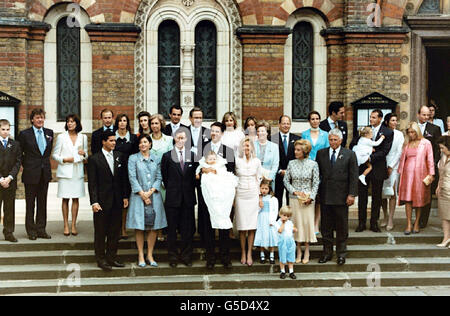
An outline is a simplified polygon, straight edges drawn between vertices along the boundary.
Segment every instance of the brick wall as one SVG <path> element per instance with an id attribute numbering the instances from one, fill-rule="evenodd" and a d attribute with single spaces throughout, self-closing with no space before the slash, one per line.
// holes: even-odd
<path id="1" fill-rule="evenodd" d="M 26 2 L 28 1 L 24 0 L 0 0 L 0 17 L 25 17 L 27 14 L 28 10 Z"/>

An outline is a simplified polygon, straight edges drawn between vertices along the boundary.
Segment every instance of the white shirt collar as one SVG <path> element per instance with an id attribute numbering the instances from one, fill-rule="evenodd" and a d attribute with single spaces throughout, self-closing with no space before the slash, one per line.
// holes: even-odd
<path id="1" fill-rule="evenodd" d="M 340 147 L 336 149 L 336 159 L 338 159 L 340 151 L 341 151 L 341 145 Z M 329 151 L 330 161 L 333 154 L 333 150 L 334 151 L 330 146 L 330 153 Z"/>
<path id="2" fill-rule="evenodd" d="M 172 128 L 178 129 L 180 127 L 181 123 L 180 121 L 178 124 L 175 124 L 171 122 L 170 125 L 171 123 Z"/>
<path id="3" fill-rule="evenodd" d="M 215 151 L 219 151 L 220 148 L 222 144 L 222 141 L 217 142 L 215 145 L 212 141 L 211 144 L 211 149 L 213 149 Z"/>
<path id="4" fill-rule="evenodd" d="M 283 139 L 284 134 L 285 135 L 286 135 L 288 140 L 289 140 L 290 132 L 286 133 L 286 134 L 280 131 L 280 134 Z"/>
<path id="5" fill-rule="evenodd" d="M 5 139 L 0 136 L 0 140 L 1 144 L 0 145 L 3 145 L 3 141 L 6 140 L 7 144 L 9 140 L 9 137 L 6 137 Z"/>
<path id="6" fill-rule="evenodd" d="M 113 153 L 112 151 L 110 152 L 106 151 L 103 147 L 102 149 L 102 153 L 107 157 L 113 157 Z"/>
<path id="7" fill-rule="evenodd" d="M 330 116 L 329 115 L 328 119 L 327 119 L 331 127 L 331 124 L 333 124 L 337 125 L 337 120 L 336 122 L 332 120 Z"/>

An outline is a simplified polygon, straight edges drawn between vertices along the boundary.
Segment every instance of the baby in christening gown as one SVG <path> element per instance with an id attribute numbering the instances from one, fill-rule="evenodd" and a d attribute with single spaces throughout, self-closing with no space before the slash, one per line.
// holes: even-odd
<path id="1" fill-rule="evenodd" d="M 226 167 L 227 161 L 212 151 L 200 160 L 199 165 L 196 171 L 197 179 L 200 179 L 200 173 L 202 169 L 212 169 L 216 172 L 203 173 L 201 177 L 201 184 L 202 194 L 210 214 L 211 224 L 213 229 L 231 229 L 233 225 L 230 218 L 232 208 L 238 183 L 237 177 L 230 172 L 227 171 Z"/>

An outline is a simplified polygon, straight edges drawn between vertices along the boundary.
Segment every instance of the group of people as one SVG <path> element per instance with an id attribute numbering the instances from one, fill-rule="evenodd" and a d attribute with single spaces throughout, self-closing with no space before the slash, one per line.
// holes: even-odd
<path id="1" fill-rule="evenodd" d="M 66 118 L 65 132 L 59 134 L 53 149 L 54 131 L 44 128 L 45 112 L 40 109 L 33 110 L 30 116 L 32 127 L 20 133 L 17 141 L 10 138 L 10 122 L 0 119 L 0 198 L 4 203 L 4 234 L 6 240 L 14 242 L 14 201 L 19 169 L 23 166 L 22 180 L 25 185 L 26 205 L 26 230 L 30 240 L 52 237 L 46 233 L 47 193 L 51 175 L 50 157 L 57 161 L 58 195 L 62 200 L 64 235 L 78 235 L 76 224 L 80 199 L 85 196 L 85 165 L 87 169 L 89 195 L 94 217 L 96 258 L 99 267 L 106 271 L 125 266 L 117 258 L 119 239 L 128 237 L 127 230 L 135 230 L 139 267 L 158 266 L 152 252 L 156 242 L 166 233 L 170 267 L 176 267 L 180 262 L 191 267 L 193 252 L 193 239 L 197 228 L 206 252 L 206 267 L 212 270 L 219 259 L 225 268 L 231 268 L 230 239 L 234 230 L 238 231 L 241 247 L 241 264 L 253 266 L 253 247 L 260 247 L 260 263 L 266 263 L 266 248 L 269 252 L 269 263 L 275 264 L 275 249 L 278 248 L 282 278 L 296 278 L 293 268 L 294 263 L 308 264 L 310 257 L 309 244 L 317 242 L 317 236 L 321 231 L 324 250 L 319 263 L 332 261 L 335 230 L 337 262 L 340 266 L 346 263 L 348 231 L 348 211 L 358 195 L 359 223 L 356 232 L 366 230 L 368 190 L 372 186 L 372 210 L 370 229 L 375 232 L 381 231 L 378 223 L 382 206 L 385 216 L 381 226 L 391 231 L 394 227 L 394 214 L 397 201 L 406 205 L 407 221 L 405 234 L 418 233 L 428 222 L 432 190 L 436 190 L 444 231 L 444 241 L 438 246 L 447 247 L 450 243 L 450 163 L 450 136 L 441 137 L 441 129 L 431 123 L 431 108 L 425 105 L 418 110 L 418 122 L 410 123 L 406 131 L 406 142 L 403 133 L 397 130 L 398 118 L 396 114 L 383 115 L 382 110 L 374 110 L 370 117 L 370 126 L 361 130 L 347 149 L 348 128 L 344 120 L 345 108 L 342 102 L 332 102 L 329 106 L 329 116 L 323 121 L 319 112 L 313 111 L 308 117 L 311 128 L 298 135 L 291 133 L 291 118 L 283 115 L 279 120 L 279 132 L 272 134 L 270 125 L 253 117 L 246 118 L 243 130 L 239 129 L 235 114 L 225 113 L 222 122 L 214 122 L 209 128 L 203 127 L 203 110 L 195 106 L 189 113 L 190 126 L 181 125 L 183 109 L 175 106 L 170 109 L 168 125 L 161 114 L 138 113 L 139 133 L 133 135 L 128 115 L 122 114 L 114 118 L 112 110 L 106 109 L 100 113 L 103 126 L 92 134 L 91 155 L 88 155 L 88 137 L 83 134 L 81 120 L 74 114 Z M 72 222 L 69 226 L 69 203 L 71 199 Z M 416 208 L 416 222 L 412 224 L 412 209 Z M 198 223 L 194 220 L 196 204 L 198 208 Z M 149 246 L 144 254 L 144 242 Z M 219 255 L 214 252 L 218 243 Z M 176 242 L 179 233 L 182 242 Z M 220 238 L 216 242 L 216 229 Z"/>

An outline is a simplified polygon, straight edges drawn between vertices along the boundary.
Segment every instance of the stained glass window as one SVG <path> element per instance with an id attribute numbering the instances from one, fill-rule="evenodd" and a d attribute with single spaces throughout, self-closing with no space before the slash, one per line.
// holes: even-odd
<path id="1" fill-rule="evenodd" d="M 418 14 L 439 14 L 440 12 L 440 0 L 424 0 L 420 8 L 419 9 Z"/>
<path id="2" fill-rule="evenodd" d="M 293 34 L 293 80 L 292 117 L 297 120 L 306 119 L 313 106 L 313 51 L 314 47 L 313 36 L 313 29 L 311 24 L 307 22 L 300 22 L 294 27 Z"/>
<path id="3" fill-rule="evenodd" d="M 176 22 L 171 20 L 166 20 L 160 24 L 158 34 L 158 103 L 159 113 L 163 114 L 166 116 L 172 106 L 180 106 L 180 29 Z"/>
<path id="4" fill-rule="evenodd" d="M 207 21 L 201 21 L 197 26 L 195 32 L 195 105 L 201 107 L 204 113 L 204 118 L 216 120 L 216 110 L 217 106 L 216 97 L 216 88 L 217 84 L 216 79 L 217 68 L 216 70 L 217 60 L 217 31 L 214 23 Z"/>
<path id="5" fill-rule="evenodd" d="M 74 114 L 81 115 L 80 110 L 80 28 L 67 23 L 67 17 L 60 20 L 57 25 L 57 91 L 58 97 L 57 112 L 57 117 L 58 121 L 65 121 L 66 115 Z"/>

